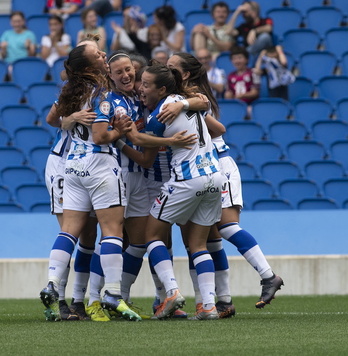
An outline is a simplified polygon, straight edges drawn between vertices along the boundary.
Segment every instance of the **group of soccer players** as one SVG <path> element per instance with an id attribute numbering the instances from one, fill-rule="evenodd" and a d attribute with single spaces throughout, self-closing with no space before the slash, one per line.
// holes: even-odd
<path id="1" fill-rule="evenodd" d="M 136 70 L 131 55 L 121 51 L 113 53 L 107 61 L 105 52 L 100 51 L 94 39 L 88 38 L 71 51 L 65 65 L 66 83 L 46 120 L 60 128 L 46 167 L 46 181 L 52 197 L 52 211 L 58 215 L 61 229 L 50 254 L 48 284 L 40 293 L 47 320 L 83 320 L 108 321 L 113 315 L 136 321 L 143 319 L 130 305 L 130 289 L 140 271 L 144 254 L 148 253 L 156 294 L 156 302 L 153 318 L 187 317 L 186 313 L 179 310 L 185 303 L 174 275 L 171 252 L 171 227 L 175 222 L 180 226 L 184 243 L 188 251 L 190 271 L 195 293 L 196 313 L 190 320 L 209 320 L 233 316 L 235 312 L 229 286 L 229 268 L 221 237 L 234 244 L 245 258 L 261 274 L 262 294 L 255 307 L 264 308 L 284 282 L 273 273 L 255 239 L 239 226 L 239 214 L 242 207 L 241 182 L 237 166 L 228 153 L 228 148 L 222 138 L 224 127 L 218 121 L 218 106 L 209 86 L 205 70 L 195 57 L 186 53 L 175 53 L 165 66 L 156 63 Z M 70 308 L 65 301 L 64 288 L 70 259 L 78 240 L 73 298 Z M 95 249 L 97 221 L 100 225 L 102 236 Z M 89 302 L 85 307 L 84 301 L 88 280 L 90 284 Z M 99 295 L 104 287 L 104 296 Z"/>

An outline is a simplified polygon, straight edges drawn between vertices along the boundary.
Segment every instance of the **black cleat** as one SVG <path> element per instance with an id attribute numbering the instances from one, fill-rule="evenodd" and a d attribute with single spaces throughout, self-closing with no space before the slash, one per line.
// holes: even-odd
<path id="1" fill-rule="evenodd" d="M 275 298 L 275 293 L 279 290 L 280 290 L 282 285 L 284 285 L 282 278 L 274 274 L 272 277 L 265 279 L 261 280 L 260 284 L 262 287 L 262 291 L 260 299 L 258 301 L 255 306 L 260 309 L 265 307 L 266 304 L 270 304 L 271 300 Z"/>
<path id="2" fill-rule="evenodd" d="M 85 306 L 83 302 L 74 302 L 74 300 L 72 300 L 71 304 L 69 309 L 70 309 L 72 313 L 78 316 L 79 320 L 91 320 L 91 319 L 87 314 L 85 308 Z"/>
<path id="3" fill-rule="evenodd" d="M 232 303 L 232 299 L 231 302 L 227 302 L 219 301 L 216 303 L 216 308 L 219 315 L 219 318 L 229 318 L 235 315 L 236 314 L 235 307 Z"/>
<path id="4" fill-rule="evenodd" d="M 65 300 L 60 300 L 59 303 L 59 307 L 61 319 L 63 321 L 75 321 L 80 320 L 78 315 L 72 312 L 69 308 Z"/>

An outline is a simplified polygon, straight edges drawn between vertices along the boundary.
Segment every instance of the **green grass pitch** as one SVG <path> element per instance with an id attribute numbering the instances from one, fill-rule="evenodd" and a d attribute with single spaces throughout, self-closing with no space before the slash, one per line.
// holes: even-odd
<path id="1" fill-rule="evenodd" d="M 131 322 L 113 319 L 109 322 L 100 323 L 88 321 L 80 322 L 45 322 L 43 314 L 43 307 L 39 300 L 0 300 L 0 355 L 72 355 L 76 356 L 85 355 L 97 356 L 102 355 L 186 355 L 190 356 L 201 355 L 317 355 L 348 355 L 348 296 L 279 296 L 262 310 L 256 309 L 254 305 L 258 297 L 234 297 L 237 314 L 234 318 L 213 321 L 165 320 L 144 320 L 140 322 Z M 151 312 L 152 298 L 135 298 L 133 302 L 147 313 Z M 190 314 L 194 313 L 194 299 L 188 299 L 184 309 Z"/>

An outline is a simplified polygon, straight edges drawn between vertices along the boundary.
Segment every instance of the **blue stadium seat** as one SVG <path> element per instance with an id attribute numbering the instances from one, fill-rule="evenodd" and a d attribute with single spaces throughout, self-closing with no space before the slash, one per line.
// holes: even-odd
<path id="1" fill-rule="evenodd" d="M 50 213 L 51 209 L 51 204 L 49 203 L 34 203 L 30 208 L 30 212 L 35 213 Z"/>
<path id="2" fill-rule="evenodd" d="M 297 62 L 301 54 L 307 51 L 312 50 L 317 50 L 320 43 L 320 35 L 315 31 L 311 29 L 307 28 L 303 28 L 299 29 L 293 29 L 285 32 L 283 38 L 283 42 L 282 44 L 285 51 L 291 53 L 294 57 Z"/>
<path id="3" fill-rule="evenodd" d="M 52 106 L 53 105 L 46 105 L 42 110 L 40 114 L 39 126 L 43 127 L 44 128 L 50 132 L 52 137 L 54 138 L 55 137 L 57 133 L 58 127 L 54 127 L 50 125 L 46 122 L 46 118 Z"/>
<path id="4" fill-rule="evenodd" d="M 311 161 L 324 159 L 328 155 L 323 144 L 317 141 L 311 140 L 304 140 L 302 141 L 295 141 L 291 143 L 287 146 L 286 153 L 287 159 L 297 164 L 301 170 L 301 173 L 304 174 L 304 168 L 307 163 Z"/>
<path id="5" fill-rule="evenodd" d="M 29 153 L 29 164 L 36 169 L 39 174 L 42 181 L 46 180 L 45 179 L 45 171 L 47 159 L 49 155 L 51 147 L 46 145 L 47 146 L 37 146 L 32 149 Z"/>
<path id="6" fill-rule="evenodd" d="M 342 179 L 335 178 L 337 179 L 333 179 L 327 180 L 324 184 L 324 190 L 325 196 L 332 199 L 336 201 L 340 208 L 343 204 L 347 199 L 347 194 L 343 194 L 348 191 L 348 178 L 340 178 Z"/>
<path id="7" fill-rule="evenodd" d="M 229 146 L 229 155 L 236 161 L 240 160 L 241 159 L 241 155 L 240 151 L 236 145 L 231 143 L 227 146 Z"/>
<path id="8" fill-rule="evenodd" d="M 14 62 L 13 61 L 12 81 L 21 87 L 25 92 L 32 83 L 41 82 L 45 81 L 47 76 L 49 72 L 49 67 L 46 61 L 40 58 L 36 57 L 26 57 L 28 58 L 19 59 Z"/>
<path id="9" fill-rule="evenodd" d="M 107 46 L 109 49 L 112 42 L 114 31 L 111 26 L 111 23 L 114 22 L 118 24 L 118 25 L 122 27 L 123 25 L 123 16 L 122 12 L 118 12 L 114 11 L 105 16 L 103 20 L 103 25 L 106 32 L 107 38 Z"/>
<path id="10" fill-rule="evenodd" d="M 344 167 L 347 173 L 348 171 L 348 140 L 344 139 L 346 140 L 339 140 L 335 141 L 331 144 L 329 152 L 330 152 L 330 157 L 335 160 L 341 163 Z"/>
<path id="11" fill-rule="evenodd" d="M 13 83 L 7 82 L 3 83 L 0 83 L 0 110 L 4 107 L 8 105 L 19 105 L 21 101 L 23 98 L 24 94 L 21 88 L 17 85 Z"/>
<path id="12" fill-rule="evenodd" d="M 26 157 L 22 150 L 19 149 L 11 146 L 12 147 L 0 147 L 0 171 L 5 168 L 12 165 L 16 165 L 20 166 L 25 164 L 26 162 Z"/>
<path id="13" fill-rule="evenodd" d="M 273 142 L 267 141 L 261 141 L 255 142 L 256 141 L 245 144 L 243 148 L 243 156 L 245 160 L 252 163 L 255 167 L 259 173 L 262 165 L 268 161 L 274 161 L 282 159 L 283 153 L 281 147 L 277 144 Z"/>
<path id="14" fill-rule="evenodd" d="M 0 203 L 0 213 L 23 213 L 24 211 L 23 207 L 20 205 L 14 202 L 12 202 L 7 203 Z"/>
<path id="15" fill-rule="evenodd" d="M 70 35 L 71 39 L 71 43 L 72 47 L 75 47 L 77 43 L 77 35 L 79 31 L 83 29 L 83 24 L 81 20 L 81 15 L 78 13 L 70 15 L 66 20 L 65 19 L 64 26 L 65 32 Z"/>
<path id="16" fill-rule="evenodd" d="M 342 178 L 346 175 L 342 164 L 337 161 L 331 160 L 322 160 L 318 161 L 311 161 L 305 165 L 305 176 L 309 179 L 315 181 L 321 190 L 324 182 L 330 179 L 338 178 Z"/>
<path id="17" fill-rule="evenodd" d="M 27 166 L 13 166 L 15 165 L 4 168 L 1 172 L 1 176 L 2 184 L 6 186 L 12 192 L 10 193 L 15 193 L 16 188 L 21 185 L 24 184 L 39 183 L 40 181 L 39 176 L 35 169 L 31 167 Z"/>
<path id="18" fill-rule="evenodd" d="M 348 98 L 346 98 L 339 100 L 336 104 L 336 111 L 335 109 L 337 119 L 345 121 L 348 121 Z"/>
<path id="19" fill-rule="evenodd" d="M 21 204 L 26 211 L 31 211 L 31 207 L 35 204 L 40 203 L 44 203 L 49 204 L 50 200 L 49 193 L 48 193 L 46 185 L 42 183 L 38 183 L 36 184 L 25 184 L 21 185 L 16 188 L 15 193 L 16 201 Z"/>
<path id="20" fill-rule="evenodd" d="M 7 130 L 12 139 L 15 131 L 19 128 L 25 126 L 35 125 L 38 119 L 38 114 L 34 109 L 29 106 L 25 105 L 10 105 L 5 107 L 0 111 L 1 115 L 1 119 L 2 127 Z"/>
<path id="21" fill-rule="evenodd" d="M 258 178 L 258 175 L 254 166 L 249 162 L 242 161 L 238 161 L 237 164 L 241 177 L 244 180 L 254 179 Z"/>
<path id="22" fill-rule="evenodd" d="M 10 15 L 8 14 L 0 14 L 0 34 L 7 30 L 11 30 L 12 28 L 10 24 Z"/>
<path id="23" fill-rule="evenodd" d="M 0 82 L 3 82 L 7 73 L 8 69 L 8 64 L 4 61 L 0 59 Z"/>
<path id="24" fill-rule="evenodd" d="M 299 10 L 292 7 L 281 7 L 277 8 L 274 8 L 267 12 L 267 17 L 270 17 L 273 21 L 273 32 L 277 37 L 280 42 L 283 38 L 283 34 L 287 31 L 293 29 L 299 28 L 302 21 L 302 15 Z"/>
<path id="25" fill-rule="evenodd" d="M 199 10 L 204 10 L 203 7 L 205 1 L 203 0 L 192 0 L 188 1 L 184 0 L 169 0 L 168 5 L 172 5 L 175 9 L 177 15 L 177 19 L 182 22 L 185 22 L 185 18 L 188 13 L 192 11 Z M 211 18 L 210 23 L 214 22 Z"/>
<path id="26" fill-rule="evenodd" d="M 296 179 L 301 177 L 301 172 L 299 168 L 296 163 L 289 161 L 270 161 L 266 162 L 262 165 L 260 170 L 261 178 L 271 182 L 277 193 L 278 193 L 278 187 L 280 182 L 287 179 L 292 178 Z"/>
<path id="27" fill-rule="evenodd" d="M 0 185 L 0 203 L 7 203 L 11 202 L 12 198 L 12 195 L 8 188 L 5 186 Z"/>
<path id="28" fill-rule="evenodd" d="M 230 52 L 222 52 L 217 56 L 215 64 L 217 68 L 223 69 L 225 71 L 226 77 L 232 72 L 236 70 L 232 63 L 230 59 Z"/>
<path id="29" fill-rule="evenodd" d="M 282 147 L 284 150 L 290 142 L 295 141 L 307 139 L 309 134 L 307 129 L 305 125 L 301 122 L 297 121 L 275 121 L 269 125 L 268 132 L 268 138 Z"/>
<path id="30" fill-rule="evenodd" d="M 54 103 L 58 98 L 59 91 L 55 83 L 47 82 L 37 83 L 31 84 L 28 88 L 26 95 L 28 105 L 32 106 L 40 114 L 45 107 Z"/>
<path id="31" fill-rule="evenodd" d="M 313 7 L 317 7 L 321 5 L 324 5 L 324 1 L 322 0 L 290 0 L 287 2 L 291 5 L 290 6 L 297 9 L 301 12 L 303 16 L 305 16 L 308 10 Z"/>
<path id="32" fill-rule="evenodd" d="M 243 122 L 247 115 L 247 104 L 244 102 L 240 100 L 236 99 L 229 99 L 231 100 L 223 99 L 219 99 L 218 102 L 220 113 L 220 120 L 227 128 L 227 125 L 233 122 Z"/>
<path id="33" fill-rule="evenodd" d="M 273 187 L 271 183 L 265 180 L 259 179 L 252 179 L 250 180 L 242 180 L 243 200 L 247 206 L 252 207 L 253 203 L 258 200 L 263 199 L 269 199 L 274 197 L 274 191 Z"/>
<path id="34" fill-rule="evenodd" d="M 64 69 L 64 61 L 68 58 L 64 56 L 59 58 L 58 58 L 50 69 L 50 74 L 54 82 L 59 86 L 61 86 L 63 82 L 61 78 L 61 73 Z"/>
<path id="35" fill-rule="evenodd" d="M 226 133 L 224 134 L 224 138 L 227 144 L 233 144 L 237 146 L 240 151 L 243 147 L 246 143 L 252 142 L 250 141 L 260 140 L 264 137 L 265 133 L 261 125 L 257 123 L 247 121 L 249 122 L 237 122 L 229 124 L 226 128 Z"/>
<path id="36" fill-rule="evenodd" d="M 334 27 L 339 27 L 343 21 L 343 15 L 340 9 L 336 8 L 332 6 L 320 6 L 318 7 L 313 7 L 308 10 L 306 14 L 305 21 L 307 27 L 314 30 L 318 32 L 323 40 L 326 32 L 330 29 Z"/>
<path id="37" fill-rule="evenodd" d="M 300 75 L 308 78 L 312 80 L 315 84 L 324 76 L 334 75 L 335 70 L 337 66 L 337 60 L 335 55 L 330 52 L 326 51 L 321 51 L 318 50 L 314 51 L 309 51 L 305 52 L 300 56 L 299 63 L 298 68 L 299 66 Z"/>
<path id="38" fill-rule="evenodd" d="M 307 198 L 302 200 L 298 202 L 297 208 L 300 210 L 326 210 L 337 209 L 339 208 L 336 202 L 332 199 L 321 197 L 318 198 Z"/>
<path id="39" fill-rule="evenodd" d="M 286 55 L 287 63 L 287 68 L 292 71 L 296 66 L 297 65 L 295 60 L 292 54 L 288 52 L 284 51 L 285 57 Z"/>
<path id="40" fill-rule="evenodd" d="M 186 35 L 190 36 L 193 28 L 196 24 L 201 23 L 208 25 L 210 25 L 213 23 L 213 19 L 210 11 L 208 10 L 198 10 L 198 7 L 196 10 L 186 13 L 183 24 L 185 25 L 185 31 Z"/>
<path id="41" fill-rule="evenodd" d="M 5 129 L 0 128 L 0 146 L 7 146 L 9 145 L 11 141 L 11 137 L 10 136 Z"/>
<path id="42" fill-rule="evenodd" d="M 30 152 L 34 147 L 39 146 L 50 146 L 52 143 L 52 136 L 45 128 L 36 126 L 29 127 L 23 127 L 16 130 L 14 134 L 14 141 L 15 145 L 21 149 L 28 157 Z"/>
<path id="43" fill-rule="evenodd" d="M 50 14 L 44 14 L 40 12 L 27 18 L 27 28 L 33 32 L 34 32 L 38 44 L 41 44 L 41 40 L 43 36 L 48 35 L 49 35 L 50 32 L 49 27 L 49 22 Z"/>
<path id="44" fill-rule="evenodd" d="M 43 13 L 46 4 L 46 0 L 37 0 L 33 1 L 21 0 L 11 0 L 11 10 L 14 11 L 22 11 L 27 19 L 30 16 Z"/>
<path id="45" fill-rule="evenodd" d="M 342 72 L 343 75 L 348 77 L 348 51 L 347 51 L 342 54 L 341 65 L 340 63 Z"/>
<path id="46" fill-rule="evenodd" d="M 329 51 L 335 55 L 337 59 L 341 59 L 342 56 L 345 51 L 347 51 L 348 47 L 343 45 L 348 37 L 348 28 L 346 27 L 340 27 L 336 28 L 332 28 L 326 32 L 324 40 L 324 43 L 325 49 Z"/>
<path id="47" fill-rule="evenodd" d="M 338 120 L 321 120 L 313 123 L 311 131 L 312 131 L 312 135 L 313 139 L 318 141 L 324 144 L 324 146 L 328 149 L 332 143 L 338 140 L 344 139 L 348 139 L 348 123 L 344 121 Z"/>
<path id="48" fill-rule="evenodd" d="M 307 179 L 302 178 L 300 179 L 289 179 L 282 181 L 279 185 L 279 191 L 280 197 L 290 201 L 293 206 L 297 206 L 299 201 L 305 198 L 313 198 L 320 197 L 318 187 L 314 181 Z"/>
<path id="49" fill-rule="evenodd" d="M 311 98 L 305 97 L 295 101 L 294 105 L 294 112 L 293 110 L 295 120 L 304 123 L 310 130 L 313 123 L 319 120 L 329 120 L 333 113 L 333 107 L 331 103 L 327 100 L 323 98 Z"/>
<path id="50" fill-rule="evenodd" d="M 304 97 L 311 97 L 315 89 L 314 83 L 309 79 L 304 77 L 298 76 L 300 77 L 296 77 L 295 82 L 289 85 L 288 87 L 288 91 L 289 101 L 293 104 L 297 100 Z"/>
<path id="51" fill-rule="evenodd" d="M 151 2 L 150 2 L 147 0 L 128 0 L 126 1 L 127 5 L 137 5 L 141 7 L 142 11 L 146 12 L 146 14 L 150 14 L 151 13 L 157 8 L 167 4 L 170 5 L 171 3 L 171 1 L 165 0 L 151 0 Z M 175 4 L 173 5 L 176 6 L 175 2 L 171 4 Z M 175 1 L 177 0 L 173 0 Z"/>
<path id="52" fill-rule="evenodd" d="M 348 87 L 348 76 L 325 76 L 319 80 L 318 89 L 319 97 L 325 98 L 329 100 L 334 105 L 340 100 L 347 97 Z"/>
<path id="53" fill-rule="evenodd" d="M 340 9 L 344 15 L 344 16 L 348 16 L 348 2 L 345 0 L 331 0 L 331 5 L 336 7 Z"/>
<path id="54" fill-rule="evenodd" d="M 271 199 L 261 199 L 254 202 L 252 206 L 252 210 L 293 210 L 294 208 L 289 201 L 284 199 L 273 198 Z"/>
<path id="55" fill-rule="evenodd" d="M 261 98 L 252 102 L 251 107 L 252 105 L 252 112 L 251 116 L 253 121 L 260 123 L 266 130 L 269 125 L 275 121 L 286 120 L 290 116 L 291 110 L 291 105 L 286 101 L 280 98 Z"/>

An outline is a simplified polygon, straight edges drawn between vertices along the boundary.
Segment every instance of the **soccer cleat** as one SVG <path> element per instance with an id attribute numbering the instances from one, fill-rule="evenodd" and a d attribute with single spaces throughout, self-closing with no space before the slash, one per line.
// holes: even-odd
<path id="1" fill-rule="evenodd" d="M 271 300 L 274 299 L 274 296 L 276 292 L 280 289 L 282 285 L 284 285 L 282 278 L 274 274 L 272 277 L 265 279 L 261 280 L 260 284 L 262 287 L 262 292 L 260 298 L 256 304 L 255 306 L 260 309 L 264 307 L 266 304 L 270 304 Z"/>
<path id="2" fill-rule="evenodd" d="M 105 309 L 110 312 L 114 315 L 115 312 L 121 314 L 122 318 L 123 318 L 130 321 L 139 321 L 143 319 L 135 312 L 129 308 L 120 295 L 114 295 L 110 293 L 106 290 L 101 304 L 103 309 Z"/>
<path id="3" fill-rule="evenodd" d="M 70 310 L 77 315 L 78 315 L 80 321 L 81 320 L 91 320 L 91 319 L 87 314 L 85 308 L 85 306 L 83 302 L 74 302 L 73 298 L 70 306 Z"/>
<path id="4" fill-rule="evenodd" d="M 185 305 L 185 301 L 184 297 L 180 294 L 179 290 L 177 289 L 172 297 L 167 297 L 164 301 L 158 308 L 154 316 L 155 319 L 163 319 L 171 316 L 177 309 L 181 308 Z"/>
<path id="5" fill-rule="evenodd" d="M 203 308 L 203 306 L 201 306 L 197 312 L 196 312 L 194 317 L 189 318 L 189 320 L 214 320 L 219 319 L 219 314 L 216 307 L 214 306 L 210 309 L 208 310 Z"/>
<path id="6" fill-rule="evenodd" d="M 232 299 L 231 302 L 227 302 L 219 301 L 216 303 L 216 308 L 220 319 L 225 318 L 229 318 L 235 315 L 236 311 L 235 312 L 235 307 L 232 303 Z"/>
<path id="7" fill-rule="evenodd" d="M 139 315 L 142 319 L 151 319 L 151 316 L 148 315 L 144 313 L 144 311 L 139 307 L 135 305 L 131 302 L 127 301 L 129 302 L 126 302 L 127 306 L 133 311 Z"/>
<path id="8" fill-rule="evenodd" d="M 47 286 L 40 293 L 40 298 L 46 309 L 44 312 L 47 321 L 60 321 L 61 317 L 59 307 L 59 301 L 58 303 L 59 295 L 57 291 L 56 291 L 54 287 L 53 282 L 49 282 Z"/>
<path id="9" fill-rule="evenodd" d="M 60 300 L 59 303 L 59 307 L 61 319 L 63 321 L 75 321 L 79 320 L 79 318 L 77 314 L 71 312 L 65 300 Z"/>
<path id="10" fill-rule="evenodd" d="M 187 318 L 188 316 L 186 312 L 182 310 L 178 309 L 174 311 L 174 313 L 170 316 L 173 318 Z M 160 306 L 161 305 L 160 300 L 159 298 L 155 298 L 154 302 L 153 303 L 153 313 L 155 314 L 158 309 Z"/>
<path id="11" fill-rule="evenodd" d="M 99 301 L 94 301 L 90 306 L 86 306 L 86 308 L 85 309 L 87 314 L 91 319 L 93 321 L 101 322 L 110 321 L 110 319 L 105 313 Z"/>

